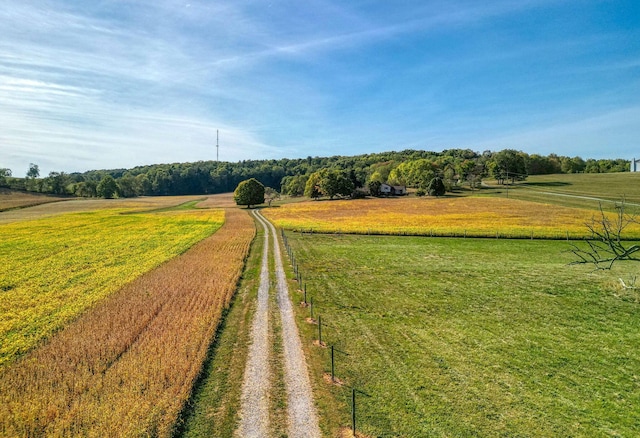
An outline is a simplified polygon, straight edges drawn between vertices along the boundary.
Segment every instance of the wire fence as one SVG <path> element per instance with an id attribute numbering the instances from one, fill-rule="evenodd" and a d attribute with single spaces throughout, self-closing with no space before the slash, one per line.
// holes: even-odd
<path id="1" fill-rule="evenodd" d="M 339 338 L 341 334 L 327 322 L 323 315 L 319 313 L 318 302 L 307 290 L 307 285 L 304 281 L 299 265 L 298 260 L 291 247 L 287 236 L 284 230 L 280 229 L 282 241 L 287 253 L 298 288 L 297 292 L 301 295 L 301 306 L 308 309 L 307 323 L 316 325 L 317 329 L 314 334 L 313 344 L 323 349 L 326 357 L 326 365 L 323 370 L 324 374 L 322 378 L 330 384 L 343 389 L 344 403 L 349 406 L 351 423 L 348 433 L 352 436 L 361 436 L 358 428 L 361 408 L 359 401 L 362 397 L 369 398 L 375 397 L 368 393 L 363 386 L 364 379 L 353 372 L 347 365 L 350 355 L 342 346 Z M 331 329 L 333 339 L 330 343 L 326 336 L 327 329 Z M 366 416 L 368 420 L 373 417 L 373 413 L 369 412 Z M 323 330 L 326 334 L 323 340 Z"/>

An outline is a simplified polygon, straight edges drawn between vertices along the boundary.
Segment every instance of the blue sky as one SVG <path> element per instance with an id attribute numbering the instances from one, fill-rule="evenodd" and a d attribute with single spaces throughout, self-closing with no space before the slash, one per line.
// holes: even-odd
<path id="1" fill-rule="evenodd" d="M 438 151 L 449 148 L 469 148 L 477 151 L 513 148 L 533 153 L 605 158 L 640 156 L 640 1 L 549 0 L 417 1 L 251 0 L 4 0 L 0 13 L 0 167 L 11 167 L 15 176 L 24 176 L 30 162 L 39 164 L 42 172 L 134 167 L 138 165 L 215 159 L 216 128 L 220 130 L 220 157 L 221 161 L 358 154 L 412 148 Z"/>

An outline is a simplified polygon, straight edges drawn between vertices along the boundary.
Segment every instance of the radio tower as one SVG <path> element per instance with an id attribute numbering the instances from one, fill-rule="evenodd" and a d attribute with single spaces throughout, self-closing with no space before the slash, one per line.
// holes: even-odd
<path id="1" fill-rule="evenodd" d="M 219 137 L 218 130 L 216 130 L 216 161 L 219 162 Z"/>

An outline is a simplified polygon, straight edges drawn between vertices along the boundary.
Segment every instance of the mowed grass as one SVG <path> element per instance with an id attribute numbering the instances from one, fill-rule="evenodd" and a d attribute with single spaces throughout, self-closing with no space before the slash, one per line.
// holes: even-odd
<path id="1" fill-rule="evenodd" d="M 142 274 L 183 252 L 197 242 L 216 231 L 224 222 L 224 212 L 220 210 L 125 214 L 125 210 L 101 210 L 92 212 L 64 214 L 28 221 L 14 222 L 0 226 L 0 368 L 31 349 L 86 309 Z"/>
<path id="2" fill-rule="evenodd" d="M 640 430 L 640 333 L 638 329 L 639 293 L 617 289 L 617 276 L 628 278 L 640 266 L 620 263 L 613 272 L 590 273 L 586 266 L 567 266 L 571 259 L 566 242 L 556 241 L 461 239 L 433 239 L 421 237 L 335 236 L 288 233 L 315 314 L 323 316 L 323 341 L 336 347 L 336 375 L 346 386 L 331 386 L 321 376 L 330 370 L 328 350 L 311 345 L 311 339 L 317 339 L 317 326 L 304 322 L 310 311 L 299 307 L 298 314 L 308 354 L 323 420 L 335 429 L 350 424 L 350 385 L 369 395 L 357 394 L 357 426 L 369 436 L 585 436 L 639 436 Z"/>
<path id="3" fill-rule="evenodd" d="M 278 226 L 287 230 L 328 233 L 420 235 L 538 238 L 578 238 L 591 237 L 584 224 L 601 214 L 596 210 L 587 210 L 513 199 L 478 197 L 460 197 L 426 198 L 405 197 L 399 198 L 366 199 L 343 201 L 311 201 L 285 205 L 264 210 L 264 214 Z M 640 225 L 634 224 L 627 229 L 627 236 L 640 238 Z"/>

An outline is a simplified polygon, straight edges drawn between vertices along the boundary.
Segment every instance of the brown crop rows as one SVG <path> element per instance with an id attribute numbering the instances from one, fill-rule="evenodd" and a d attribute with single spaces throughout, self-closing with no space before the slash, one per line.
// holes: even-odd
<path id="1" fill-rule="evenodd" d="M 253 222 L 245 210 L 229 209 L 226 213 L 225 226 L 181 256 L 142 276 L 94 308 L 35 350 L 0 373 L 0 436 L 170 436 L 181 409 L 188 397 L 201 367 L 224 310 L 229 304 L 238 282 L 255 230 Z"/>

